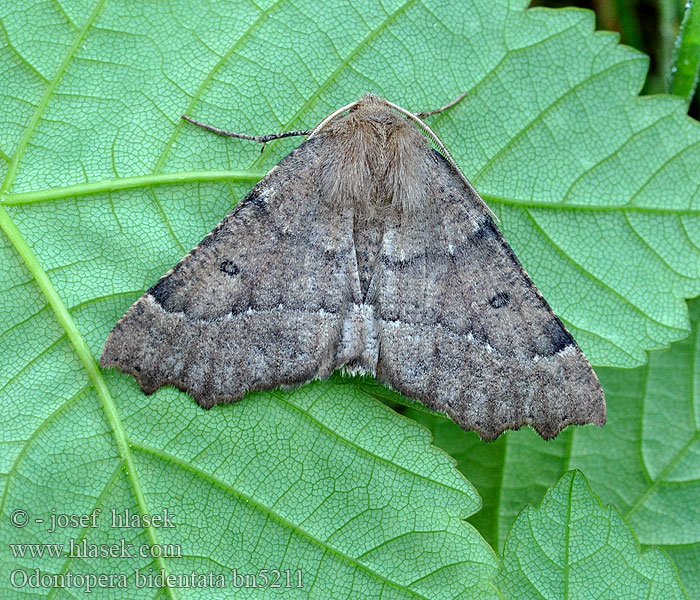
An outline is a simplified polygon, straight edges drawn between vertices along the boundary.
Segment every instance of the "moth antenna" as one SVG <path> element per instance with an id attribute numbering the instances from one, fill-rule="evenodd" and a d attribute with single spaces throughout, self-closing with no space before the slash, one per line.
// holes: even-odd
<path id="1" fill-rule="evenodd" d="M 421 111 L 413 114 L 420 118 L 424 118 L 436 114 L 438 114 L 450 108 L 458 103 L 470 93 L 468 91 L 461 94 L 453 100 L 445 105 L 439 108 L 426 111 Z"/>
<path id="2" fill-rule="evenodd" d="M 285 132 L 275 133 L 258 136 L 224 130 L 216 127 L 196 120 L 183 114 L 181 118 L 206 130 L 225 137 L 231 137 L 254 141 L 263 144 L 263 149 L 265 144 L 270 141 L 283 138 L 297 136 L 306 136 L 310 134 L 312 130 L 297 130 Z"/>
<path id="3" fill-rule="evenodd" d="M 463 182 L 480 200 L 487 212 L 496 222 L 500 222 L 499 218 L 479 195 L 464 174 L 445 145 L 431 128 L 420 118 L 442 112 L 455 105 L 465 97 L 468 92 L 464 92 L 449 103 L 437 109 L 417 113 L 413 113 L 385 99 L 386 104 L 415 122 L 432 140 L 438 147 L 448 162 L 455 170 Z M 336 110 L 323 119 L 313 130 L 298 130 L 255 136 L 247 134 L 229 131 L 198 121 L 186 115 L 181 115 L 183 119 L 206 130 L 225 137 L 231 137 L 253 141 L 263 144 L 262 151 L 266 143 L 273 140 L 296 136 L 308 136 L 309 139 L 316 135 L 332 121 L 341 114 L 357 105 L 360 101 L 356 100 Z"/>
<path id="4" fill-rule="evenodd" d="M 326 117 L 309 133 L 308 137 L 311 138 L 316 135 L 330 122 L 342 113 L 352 108 L 358 104 L 361 100 L 357 100 L 350 103 L 343 107 L 338 109 L 330 114 Z"/>
<path id="5" fill-rule="evenodd" d="M 476 191 L 464 174 L 444 144 L 433 130 L 417 115 L 391 102 L 385 101 L 388 105 L 408 118 L 412 120 L 427 134 L 438 147 L 443 155 L 451 166 L 455 169 L 460 178 L 481 202 L 485 209 L 496 222 L 500 222 L 500 220 Z M 455 104 L 464 97 L 465 93 L 459 98 L 442 108 L 436 110 L 440 111 Z"/>

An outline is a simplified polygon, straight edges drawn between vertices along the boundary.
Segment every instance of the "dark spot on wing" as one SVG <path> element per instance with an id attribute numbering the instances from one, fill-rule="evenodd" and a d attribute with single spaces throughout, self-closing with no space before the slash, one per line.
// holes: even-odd
<path id="1" fill-rule="evenodd" d="M 552 348 L 552 355 L 560 351 L 570 345 L 574 345 L 575 343 L 574 339 L 564 326 L 558 319 L 555 318 L 551 320 L 549 327 L 548 336 L 550 340 Z"/>
<path id="2" fill-rule="evenodd" d="M 510 301 L 510 297 L 509 293 L 505 292 L 499 292 L 493 296 L 489 301 L 490 305 L 494 308 L 498 309 L 503 307 L 507 305 Z"/>
<path id="3" fill-rule="evenodd" d="M 479 240 L 491 237 L 497 237 L 498 233 L 495 225 L 491 219 L 487 217 L 481 222 L 480 226 L 476 229 L 472 235 L 473 239 L 478 242 Z"/>
<path id="4" fill-rule="evenodd" d="M 240 271 L 239 267 L 231 260 L 223 260 L 220 264 L 220 270 L 228 275 L 233 276 L 237 275 Z"/>
<path id="5" fill-rule="evenodd" d="M 251 206 L 256 211 L 260 213 L 266 214 L 268 212 L 267 201 L 262 197 L 260 195 L 261 190 L 256 186 L 248 195 L 243 201 L 244 206 Z"/>
<path id="6" fill-rule="evenodd" d="M 163 277 L 147 291 L 155 300 L 157 303 L 167 310 L 168 299 L 171 292 L 172 282 L 170 277 Z"/>

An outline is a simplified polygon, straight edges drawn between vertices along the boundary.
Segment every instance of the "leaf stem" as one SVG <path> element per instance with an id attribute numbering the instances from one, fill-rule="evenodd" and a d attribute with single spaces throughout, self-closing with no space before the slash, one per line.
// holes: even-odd
<path id="1" fill-rule="evenodd" d="M 662 88 L 657 91 L 662 92 L 668 84 L 674 58 L 674 46 L 679 24 L 678 21 L 677 0 L 657 0 L 658 20 L 658 28 L 659 42 L 657 52 L 658 65 L 655 70 L 661 80 L 659 83 Z"/>
<path id="2" fill-rule="evenodd" d="M 669 92 L 685 99 L 688 106 L 693 97 L 697 85 L 700 63 L 700 2 L 688 0 L 685 13 L 675 45 L 673 62 L 669 75 Z"/>

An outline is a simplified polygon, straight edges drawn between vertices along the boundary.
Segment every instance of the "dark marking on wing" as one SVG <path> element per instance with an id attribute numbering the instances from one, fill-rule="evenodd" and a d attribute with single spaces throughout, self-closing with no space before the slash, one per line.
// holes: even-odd
<path id="1" fill-rule="evenodd" d="M 241 271 L 237 264 L 230 260 L 226 259 L 220 263 L 220 271 L 228 275 L 233 276 L 237 275 Z"/>
<path id="2" fill-rule="evenodd" d="M 549 323 L 549 331 L 547 332 L 552 346 L 552 354 L 555 354 L 570 345 L 575 345 L 575 342 L 573 338 L 558 318 L 554 318 Z"/>
<path id="3" fill-rule="evenodd" d="M 146 293 L 151 295 L 157 303 L 167 310 L 168 299 L 170 295 L 171 287 L 175 283 L 173 279 L 167 276 L 163 276 L 155 285 L 148 289 Z"/>
<path id="4" fill-rule="evenodd" d="M 499 237 L 499 234 L 493 221 L 489 218 L 483 220 L 478 228 L 473 232 L 472 237 L 472 241 L 476 243 L 483 239 L 493 237 Z M 511 250 L 511 254 L 514 258 L 514 255 Z M 520 265 L 519 260 L 516 264 Z"/>
<path id="5" fill-rule="evenodd" d="M 266 199 L 260 195 L 261 190 L 256 186 L 248 195 L 243 201 L 246 206 L 252 206 L 254 210 L 258 212 L 263 215 L 268 213 L 268 203 Z"/>
<path id="6" fill-rule="evenodd" d="M 489 303 L 492 307 L 497 309 L 502 308 L 509 304 L 510 300 L 510 293 L 502 291 L 497 293 L 491 299 L 490 297 Z"/>

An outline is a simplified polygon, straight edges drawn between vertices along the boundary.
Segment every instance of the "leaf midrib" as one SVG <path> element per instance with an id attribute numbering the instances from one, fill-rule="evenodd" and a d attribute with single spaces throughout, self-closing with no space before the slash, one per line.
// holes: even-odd
<path id="1" fill-rule="evenodd" d="M 2 205 L 21 205 L 52 201 L 87 195 L 109 193 L 122 190 L 145 188 L 152 186 L 169 185 L 191 182 L 226 181 L 234 180 L 258 182 L 266 173 L 261 171 L 247 170 L 199 170 L 181 172 L 159 173 L 119 178 L 109 178 L 98 181 L 32 191 L 3 194 Z"/>
<path id="2" fill-rule="evenodd" d="M 137 472 L 133 455 L 130 449 L 130 443 L 113 399 L 92 354 L 74 322 L 70 314 L 45 271 L 4 207 L 0 205 L 0 226 L 15 249 L 51 307 L 59 323 L 63 328 L 86 372 L 101 402 L 106 418 L 113 433 L 119 454 L 125 464 L 125 471 L 133 491 L 139 511 L 143 514 L 150 513 Z M 160 544 L 157 533 L 153 527 L 149 526 L 145 530 L 150 543 L 155 546 Z M 155 559 L 157 566 L 168 572 L 163 557 L 159 557 Z M 165 588 L 173 600 L 177 600 L 178 596 L 173 588 Z"/>
<path id="3" fill-rule="evenodd" d="M 223 181 L 251 182 L 254 184 L 267 174 L 267 171 L 250 169 L 241 170 L 200 170 L 157 173 L 119 178 L 108 178 L 98 181 L 43 189 L 25 192 L 5 193 L 0 204 L 8 206 L 14 206 L 61 200 L 69 198 L 107 193 L 123 190 L 165 185 Z M 700 207 L 672 208 L 643 206 L 626 204 L 608 205 L 595 205 L 579 203 L 570 203 L 524 200 L 492 194 L 480 193 L 481 197 L 489 204 L 499 204 L 527 209 L 545 209 L 569 211 L 654 214 L 684 216 L 700 216 Z"/>
<path id="4" fill-rule="evenodd" d="M 99 508 L 104 508 L 105 501 L 112 490 L 112 487 L 117 480 L 124 466 L 121 460 L 115 467 L 111 475 L 107 480 L 102 491 L 96 500 L 92 507 L 93 510 Z M 66 574 L 75 557 L 68 556 L 58 571 L 58 574 Z M 79 535 L 76 539 L 76 545 L 79 545 L 87 536 L 91 531 L 91 527 L 87 526 L 81 529 Z M 57 586 L 52 588 L 46 597 L 47 600 L 50 600 L 56 593 L 60 593 L 61 588 Z"/>

